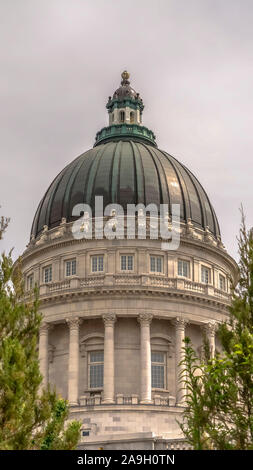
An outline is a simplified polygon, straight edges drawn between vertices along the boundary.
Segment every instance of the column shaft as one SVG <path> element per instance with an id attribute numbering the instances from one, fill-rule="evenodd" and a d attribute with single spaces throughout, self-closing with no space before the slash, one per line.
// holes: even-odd
<path id="1" fill-rule="evenodd" d="M 79 326 L 80 322 L 79 318 L 74 318 L 72 319 L 68 319 L 67 322 L 69 325 L 69 353 L 68 376 L 68 401 L 71 406 L 77 405 L 79 400 Z"/>
<path id="2" fill-rule="evenodd" d="M 184 349 L 185 345 L 184 341 L 185 335 L 185 327 L 188 322 L 184 319 L 179 317 L 174 320 L 175 332 L 175 368 L 176 396 L 176 403 L 179 404 L 183 403 L 186 392 L 186 387 L 184 383 L 185 377 L 183 371 L 185 366 L 181 363 L 184 358 Z"/>
<path id="3" fill-rule="evenodd" d="M 216 323 L 212 321 L 204 325 L 203 329 L 206 336 L 208 340 L 210 349 L 210 354 L 211 358 L 214 358 L 215 354 L 215 337 Z"/>
<path id="4" fill-rule="evenodd" d="M 114 326 L 116 319 L 116 315 L 113 314 L 103 315 L 104 324 L 105 328 L 104 343 L 104 382 L 103 389 L 104 387 L 103 403 L 114 403 L 114 377 L 115 373 L 114 368 Z"/>
<path id="5" fill-rule="evenodd" d="M 140 385 L 141 391 L 141 403 L 151 403 L 152 399 L 151 376 L 151 355 L 150 332 L 150 324 L 152 320 L 152 315 L 148 314 L 140 314 L 138 318 L 140 325 L 140 367 L 141 381 Z"/>
<path id="6" fill-rule="evenodd" d="M 47 387 L 48 383 L 48 335 L 49 327 L 50 327 L 48 323 L 43 323 L 40 328 L 39 339 L 39 355 L 40 367 L 40 371 L 43 377 L 43 379 L 40 388 L 42 389 Z"/>

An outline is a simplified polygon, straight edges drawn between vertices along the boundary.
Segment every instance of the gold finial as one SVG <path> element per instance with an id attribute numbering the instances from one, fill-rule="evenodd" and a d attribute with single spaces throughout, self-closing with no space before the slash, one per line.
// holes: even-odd
<path id="1" fill-rule="evenodd" d="M 124 80 L 128 80 L 130 76 L 130 73 L 125 70 L 124 70 L 121 75 L 122 79 Z"/>

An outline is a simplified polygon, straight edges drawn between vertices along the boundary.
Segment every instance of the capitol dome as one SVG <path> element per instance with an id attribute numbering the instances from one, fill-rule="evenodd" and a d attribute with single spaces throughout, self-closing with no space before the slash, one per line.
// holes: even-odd
<path id="1" fill-rule="evenodd" d="M 33 223 L 30 240 L 22 256 L 22 268 L 27 298 L 30 302 L 36 284 L 39 290 L 40 310 L 43 318 L 39 336 L 39 355 L 43 386 L 51 384 L 62 397 L 68 399 L 70 407 L 70 418 L 82 421 L 79 449 L 183 449 L 188 448 L 179 426 L 185 404 L 185 390 L 181 382 L 184 338 L 189 336 L 200 359 L 203 353 L 202 342 L 203 335 L 208 339 L 211 356 L 221 349 L 216 332 L 217 325 L 229 319 L 231 296 L 230 283 L 237 275 L 237 266 L 223 245 L 215 212 L 204 189 L 190 170 L 166 152 L 158 149 L 153 131 L 143 125 L 142 118 L 144 107 L 142 97 L 130 86 L 129 72 L 123 71 L 121 85 L 106 103 L 110 124 L 96 133 L 94 147 L 78 157 L 55 178 L 39 204 Z M 147 237 L 117 237 L 116 231 L 108 238 L 104 232 L 96 238 L 96 225 L 98 221 L 103 227 L 116 220 L 109 216 L 98 216 L 95 210 L 95 196 L 103 196 L 103 204 L 121 204 L 125 224 L 127 204 L 148 206 L 166 204 L 169 208 L 169 216 L 165 219 L 168 229 L 172 226 L 172 205 L 180 204 L 179 246 L 170 249 L 159 234 L 157 238 L 151 236 L 152 217 L 147 218 Z M 91 237 L 76 237 L 73 229 L 86 213 L 80 208 L 85 204 L 90 206 L 91 214 L 79 228 L 83 234 L 87 227 L 91 227 Z M 136 211 L 131 221 L 138 223 Z"/>
<path id="2" fill-rule="evenodd" d="M 130 91 L 129 80 L 123 78 L 121 87 L 114 94 L 113 101 L 109 96 L 109 104 L 108 109 L 111 117 L 121 107 L 124 113 L 123 122 L 119 123 L 115 118 L 111 125 L 97 133 L 94 147 L 78 157 L 64 169 L 54 180 L 42 199 L 35 216 L 31 233 L 32 237 L 37 237 L 46 225 L 50 229 L 59 225 L 64 217 L 68 223 L 73 221 L 72 211 L 76 204 L 83 203 L 90 205 L 94 216 L 95 210 L 95 196 L 103 196 L 104 207 L 110 203 L 119 204 L 125 209 L 128 204 L 155 204 L 159 208 L 161 204 L 168 204 L 170 216 L 172 212 L 172 204 L 180 204 L 180 211 L 181 221 L 186 223 L 190 219 L 194 226 L 205 230 L 207 227 L 216 238 L 220 237 L 219 225 L 213 208 L 205 191 L 195 176 L 182 164 L 166 152 L 157 149 L 154 133 L 139 123 L 136 114 L 138 110 L 143 110 L 142 100 L 138 98 L 136 92 Z M 122 76 L 129 78 L 129 73 L 123 72 Z M 131 112 L 135 113 L 131 124 Z M 128 119 L 126 113 L 129 104 Z M 125 102 L 123 109 L 122 105 L 123 98 Z"/>

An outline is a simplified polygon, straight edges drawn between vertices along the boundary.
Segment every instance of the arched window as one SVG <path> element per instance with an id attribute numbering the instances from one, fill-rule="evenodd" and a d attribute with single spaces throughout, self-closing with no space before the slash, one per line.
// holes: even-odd
<path id="1" fill-rule="evenodd" d="M 124 122 L 125 120 L 125 112 L 124 111 L 120 111 L 120 122 Z"/>
<path id="2" fill-rule="evenodd" d="M 112 115 L 112 122 L 114 122 L 114 112 Z"/>
<path id="3" fill-rule="evenodd" d="M 134 112 L 130 112 L 130 123 L 134 123 Z"/>

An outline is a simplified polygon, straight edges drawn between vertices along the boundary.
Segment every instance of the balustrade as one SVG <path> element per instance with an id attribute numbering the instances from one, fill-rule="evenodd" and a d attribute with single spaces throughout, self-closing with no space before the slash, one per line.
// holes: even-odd
<path id="1" fill-rule="evenodd" d="M 74 290 L 82 290 L 86 288 L 90 288 L 119 286 L 133 286 L 150 287 L 164 289 L 178 289 L 181 291 L 189 291 L 193 293 L 199 293 L 211 297 L 215 297 L 228 302 L 231 297 L 230 293 L 221 290 L 212 286 L 193 281 L 180 278 L 171 278 L 160 275 L 153 275 L 145 274 L 141 275 L 131 274 L 117 274 L 113 275 L 99 274 L 100 275 L 83 278 L 76 277 L 71 279 L 40 285 L 40 295 L 43 296 L 63 291 Z M 30 292 L 25 295 L 30 295 Z"/>

